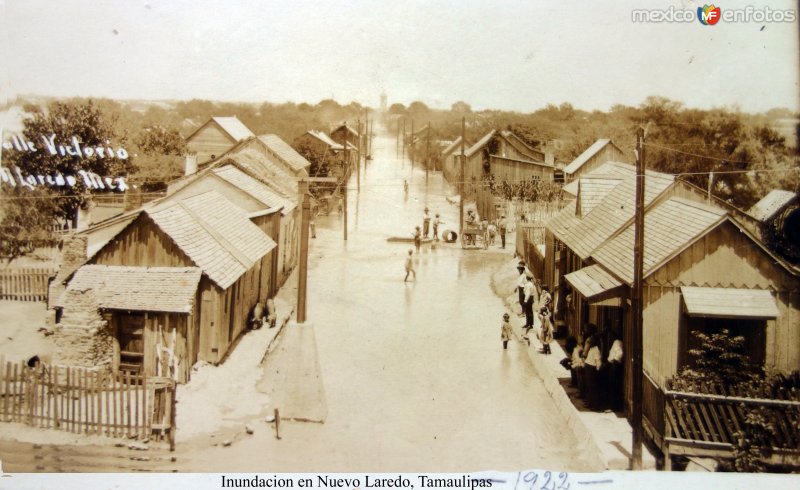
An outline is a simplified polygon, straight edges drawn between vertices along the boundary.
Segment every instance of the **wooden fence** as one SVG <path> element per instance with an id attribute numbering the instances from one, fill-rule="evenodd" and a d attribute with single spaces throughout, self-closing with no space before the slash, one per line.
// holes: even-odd
<path id="1" fill-rule="evenodd" d="M 760 411 L 762 416 L 766 417 L 773 429 L 770 439 L 770 445 L 776 461 L 795 465 L 800 464 L 800 433 L 797 429 L 800 425 L 800 402 L 792 400 L 748 398 L 727 394 L 721 388 L 708 385 L 706 389 L 707 393 L 693 393 L 670 391 L 664 393 L 666 418 L 664 443 L 665 455 L 673 454 L 718 457 L 732 457 L 738 434 L 744 427 L 747 416 L 756 410 Z"/>
<path id="2" fill-rule="evenodd" d="M 53 366 L 32 368 L 23 363 L 4 362 L 0 368 L 0 421 L 24 423 L 33 427 L 55 429 L 79 434 L 98 435 L 119 438 L 130 438 L 166 440 L 174 450 L 175 425 L 175 383 L 171 379 L 132 374 L 128 372 L 115 375 L 108 371 Z"/>
<path id="3" fill-rule="evenodd" d="M 51 268 L 17 268 L 7 269 L 0 269 L 0 299 L 23 301 L 46 301 L 47 299 L 49 278 L 55 275 L 55 270 Z"/>

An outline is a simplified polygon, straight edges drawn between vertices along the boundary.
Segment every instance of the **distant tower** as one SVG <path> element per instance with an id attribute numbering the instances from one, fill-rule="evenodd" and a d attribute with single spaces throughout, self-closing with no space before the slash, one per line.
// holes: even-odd
<path id="1" fill-rule="evenodd" d="M 383 92 L 380 97 L 380 108 L 381 112 L 386 112 L 387 108 L 387 95 Z"/>

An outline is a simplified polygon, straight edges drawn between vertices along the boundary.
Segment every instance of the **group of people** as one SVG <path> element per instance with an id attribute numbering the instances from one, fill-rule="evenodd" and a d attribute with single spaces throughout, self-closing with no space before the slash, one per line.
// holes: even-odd
<path id="1" fill-rule="evenodd" d="M 530 345 L 530 332 L 534 327 L 534 310 L 538 314 L 540 326 L 537 336 L 542 345 L 541 354 L 551 354 L 550 344 L 553 340 L 553 320 L 551 311 L 552 307 L 552 296 L 547 287 L 542 287 L 539 281 L 534 282 L 534 276 L 523 260 L 518 263 L 517 270 L 519 274 L 516 285 L 520 307 L 525 319 L 523 339 Z M 505 314 L 502 328 L 505 332 L 507 320 Z M 504 339 L 504 348 L 508 345 Z"/>
<path id="2" fill-rule="evenodd" d="M 480 220 L 475 211 L 469 209 L 464 221 L 466 226 L 479 227 L 480 231 L 489 245 L 494 245 L 496 239 L 499 236 L 501 243 L 501 248 L 505 249 L 507 229 L 507 223 L 504 215 L 497 219 L 492 221 L 486 219 Z M 472 244 L 474 245 L 474 235 Z"/>
<path id="3" fill-rule="evenodd" d="M 602 410 L 608 408 L 617 411 L 622 410 L 623 398 L 623 345 L 621 337 L 617 329 L 599 331 L 595 324 L 589 323 L 584 329 L 583 335 L 576 337 L 572 336 L 568 337 L 565 343 L 565 349 L 568 357 L 562 360 L 561 364 L 571 372 L 571 385 L 578 388 L 579 396 L 586 401 L 587 407 L 592 410 Z"/>

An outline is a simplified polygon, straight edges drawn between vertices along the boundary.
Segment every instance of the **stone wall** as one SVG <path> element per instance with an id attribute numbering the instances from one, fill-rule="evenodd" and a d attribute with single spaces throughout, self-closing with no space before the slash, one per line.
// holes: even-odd
<path id="1" fill-rule="evenodd" d="M 84 235 L 73 235 L 66 240 L 63 246 L 61 257 L 61 262 L 56 276 L 50 284 L 48 292 L 48 308 L 52 308 L 54 303 L 66 289 L 65 280 L 72 274 L 82 265 L 87 261 L 87 255 L 88 237 Z"/>
<path id="2" fill-rule="evenodd" d="M 55 327 L 54 334 L 55 350 L 53 356 L 53 364 L 62 366 L 112 369 L 114 357 L 114 340 L 110 325 L 100 314 L 97 301 L 93 289 L 80 290 L 71 290 L 66 293 L 64 304 L 64 311 L 60 322 Z"/>

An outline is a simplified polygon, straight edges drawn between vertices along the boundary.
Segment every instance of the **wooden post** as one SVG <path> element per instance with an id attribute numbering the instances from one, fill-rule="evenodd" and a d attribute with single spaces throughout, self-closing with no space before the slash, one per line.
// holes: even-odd
<path id="1" fill-rule="evenodd" d="M 362 154 L 363 150 L 362 145 L 362 134 L 361 136 L 362 129 L 361 122 L 360 118 L 357 122 L 358 141 L 357 152 L 358 150 L 357 161 L 357 192 L 360 192 L 360 171 Z"/>
<path id="2" fill-rule="evenodd" d="M 170 414 L 170 426 L 169 437 L 170 451 L 173 452 L 175 451 L 176 430 L 176 403 L 177 405 L 176 396 L 176 384 L 174 380 L 170 380 L 171 407 Z"/>
<path id="3" fill-rule="evenodd" d="M 631 417 L 632 431 L 632 441 L 631 470 L 642 470 L 642 454 L 643 428 L 642 424 L 643 384 L 642 360 L 643 352 L 643 288 L 644 220 L 645 164 L 644 143 L 644 128 L 639 128 L 637 135 L 636 194 L 634 228 L 634 267 L 632 313 L 633 317 L 632 326 L 632 392 L 633 404 Z"/>
<path id="4" fill-rule="evenodd" d="M 280 440 L 281 439 L 280 432 L 280 416 L 278 408 L 274 408 L 274 418 L 275 424 L 276 438 Z"/>
<path id="5" fill-rule="evenodd" d="M 402 134 L 401 156 L 403 163 L 405 159 L 406 134 L 406 121 L 404 117 L 403 119 Z"/>
<path id="6" fill-rule="evenodd" d="M 399 121 L 395 121 L 396 123 L 396 156 L 398 156 L 400 152 L 399 148 L 400 144 L 400 126 Z"/>
<path id="7" fill-rule="evenodd" d="M 465 117 L 462 117 L 461 146 L 459 181 L 459 185 L 458 185 L 460 197 L 459 202 L 459 235 L 463 237 L 464 209 L 464 184 L 465 162 Z"/>
<path id="8" fill-rule="evenodd" d="M 427 182 L 429 174 L 430 158 L 430 123 L 429 121 L 426 133 L 426 155 L 425 160 L 426 182 Z"/>
<path id="9" fill-rule="evenodd" d="M 343 202 L 344 225 L 343 230 L 344 236 L 344 240 L 347 241 L 348 233 L 348 217 L 347 194 L 347 189 L 350 172 L 350 164 L 348 155 L 347 141 L 345 137 L 344 144 L 344 174 L 342 186 Z M 345 134 L 347 134 L 347 122 L 344 123 L 345 130 Z"/>
<path id="10" fill-rule="evenodd" d="M 297 302 L 297 323 L 305 323 L 306 319 L 307 268 L 308 260 L 308 251 L 310 208 L 310 201 L 308 198 L 308 182 L 304 179 L 299 180 L 299 194 L 298 198 L 301 206 L 300 250 L 299 259 L 298 293 Z"/>
<path id="11" fill-rule="evenodd" d="M 410 152 L 410 157 L 412 169 L 412 174 L 413 176 L 414 156 L 414 146 L 415 142 L 414 131 L 414 121 L 412 118 L 411 123 L 411 134 L 410 132 L 411 137 Z"/>

